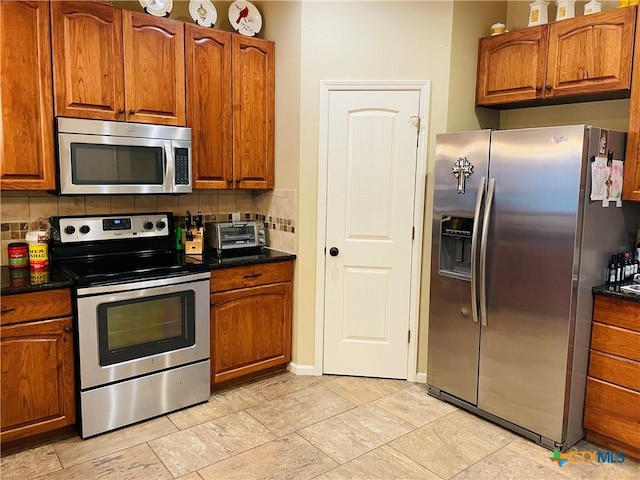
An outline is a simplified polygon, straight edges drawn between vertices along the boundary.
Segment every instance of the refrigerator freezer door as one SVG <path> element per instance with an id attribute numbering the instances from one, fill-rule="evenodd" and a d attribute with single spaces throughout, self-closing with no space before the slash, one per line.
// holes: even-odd
<path id="1" fill-rule="evenodd" d="M 574 289 L 577 278 L 578 255 L 576 249 L 580 199 L 586 165 L 586 133 L 584 125 L 492 132 L 489 177 L 495 179 L 495 191 L 487 242 L 487 326 L 482 327 L 481 338 L 478 395 L 478 408 L 557 442 L 563 441 L 566 420 L 567 362 L 570 350 Z"/>
<path id="2" fill-rule="evenodd" d="M 487 176 L 490 135 L 490 130 L 437 135 L 436 160 L 434 175 L 434 204 L 430 294 L 429 332 L 427 370 L 427 384 L 475 405 L 477 398 L 477 388 L 479 333 L 479 323 L 474 322 L 471 300 L 471 279 L 470 270 L 464 275 L 453 269 L 448 270 L 440 265 L 442 240 L 448 241 L 452 239 L 463 246 L 454 255 L 453 261 L 466 262 L 470 253 L 471 238 L 442 236 L 441 227 L 449 217 L 458 217 L 469 221 L 456 223 L 462 224 L 461 230 L 471 231 L 481 178 Z M 469 174 L 463 178 L 464 193 L 457 193 L 461 185 L 460 180 L 453 173 L 459 171 L 463 176 L 466 163 Z"/>

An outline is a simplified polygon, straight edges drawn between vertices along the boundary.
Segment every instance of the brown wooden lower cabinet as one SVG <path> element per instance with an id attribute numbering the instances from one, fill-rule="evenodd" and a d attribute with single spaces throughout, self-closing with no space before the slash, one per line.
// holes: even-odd
<path id="1" fill-rule="evenodd" d="M 66 289 L 52 292 L 32 293 L 4 297 L 0 331 L 0 355 L 2 379 L 1 398 L 2 403 L 0 440 L 3 444 L 54 431 L 75 423 L 75 395 L 73 337 L 72 332 L 73 320 L 71 315 L 70 294 Z M 69 306 L 65 317 L 39 320 L 20 318 L 21 306 L 33 305 L 37 310 L 35 317 L 43 317 L 60 314 L 61 304 Z"/>
<path id="2" fill-rule="evenodd" d="M 625 452 L 626 456 L 640 459 L 640 302 L 595 294 L 589 367 L 586 390 L 584 426 L 587 431 L 587 439 L 613 450 Z"/>
<path id="3" fill-rule="evenodd" d="M 285 368 L 291 359 L 292 285 L 293 261 L 237 267 L 212 271 L 211 286 L 211 385 L 242 378 L 249 378 L 274 369 Z"/>

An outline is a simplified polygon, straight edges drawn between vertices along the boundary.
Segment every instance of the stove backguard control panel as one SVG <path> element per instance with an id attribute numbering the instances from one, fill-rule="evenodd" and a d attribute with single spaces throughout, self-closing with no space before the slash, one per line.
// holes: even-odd
<path id="1" fill-rule="evenodd" d="M 64 217 L 59 219 L 59 234 L 61 243 L 84 242 L 141 238 L 149 238 L 168 237 L 171 233 L 169 229 L 170 224 L 166 213 L 150 213 L 148 214 L 120 215 L 93 217 Z"/>

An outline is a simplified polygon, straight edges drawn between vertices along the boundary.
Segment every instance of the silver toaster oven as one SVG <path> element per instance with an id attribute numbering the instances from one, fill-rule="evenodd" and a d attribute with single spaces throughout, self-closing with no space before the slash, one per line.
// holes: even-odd
<path id="1" fill-rule="evenodd" d="M 225 254 L 242 254 L 243 252 L 238 250 L 247 250 L 247 254 L 251 252 L 262 250 L 262 247 L 266 245 L 266 241 L 264 223 L 257 221 L 249 221 L 245 222 L 228 222 L 224 223 L 210 222 L 205 222 L 205 244 L 209 249 L 216 250 L 219 257 Z"/>

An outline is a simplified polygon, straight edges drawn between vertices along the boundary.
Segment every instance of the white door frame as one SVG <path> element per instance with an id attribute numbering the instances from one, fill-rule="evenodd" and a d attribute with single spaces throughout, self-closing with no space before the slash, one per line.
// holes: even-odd
<path id="1" fill-rule="evenodd" d="M 420 277 L 422 258 L 422 246 L 424 215 L 424 207 L 427 167 L 427 143 L 430 85 L 430 81 L 356 81 L 352 82 L 328 81 L 320 82 L 318 178 L 317 225 L 316 290 L 314 370 L 314 375 L 322 375 L 323 370 L 325 281 L 325 254 L 324 250 L 326 235 L 327 197 L 328 177 L 327 173 L 328 163 L 329 101 L 331 92 L 343 90 L 366 91 L 386 90 L 395 91 L 420 91 L 420 134 L 418 138 L 413 224 L 415 228 L 415 236 L 413 243 L 411 274 L 410 311 L 409 326 L 411 334 L 408 352 L 407 380 L 416 382 L 419 308 L 420 298 Z"/>

